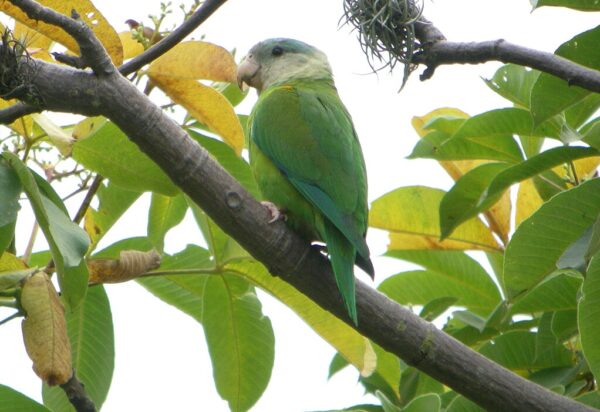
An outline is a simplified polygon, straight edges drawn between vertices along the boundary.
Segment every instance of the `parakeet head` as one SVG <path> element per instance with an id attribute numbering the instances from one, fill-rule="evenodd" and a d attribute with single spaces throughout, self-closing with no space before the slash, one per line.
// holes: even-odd
<path id="1" fill-rule="evenodd" d="M 273 85 L 282 84 L 293 80 L 308 79 L 312 80 L 332 78 L 331 69 L 325 54 L 316 48 L 300 41 L 292 39 L 280 38 L 266 40 L 256 44 L 238 66 L 237 80 L 241 88 L 244 83 L 257 89 L 259 93 Z"/>

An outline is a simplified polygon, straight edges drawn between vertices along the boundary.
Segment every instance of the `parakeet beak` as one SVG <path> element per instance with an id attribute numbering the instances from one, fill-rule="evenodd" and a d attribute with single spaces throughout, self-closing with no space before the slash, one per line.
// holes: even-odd
<path id="1" fill-rule="evenodd" d="M 257 88 L 261 87 L 260 86 L 260 80 L 258 74 L 260 66 L 255 60 L 252 54 L 248 54 L 242 61 L 239 65 L 237 71 L 237 80 L 239 88 L 244 91 L 250 86 Z"/>

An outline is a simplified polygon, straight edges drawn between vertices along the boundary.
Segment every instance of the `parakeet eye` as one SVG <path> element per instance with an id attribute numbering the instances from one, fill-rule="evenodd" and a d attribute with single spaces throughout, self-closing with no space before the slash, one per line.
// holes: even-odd
<path id="1" fill-rule="evenodd" d="M 283 48 L 279 46 L 274 46 L 272 50 L 272 55 L 277 57 L 282 55 L 284 51 Z"/>

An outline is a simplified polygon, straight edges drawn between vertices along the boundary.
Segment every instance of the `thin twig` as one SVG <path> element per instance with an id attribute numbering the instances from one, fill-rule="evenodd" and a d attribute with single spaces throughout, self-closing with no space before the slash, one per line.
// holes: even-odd
<path id="1" fill-rule="evenodd" d="M 9 124 L 22 117 L 33 113 L 37 113 L 42 111 L 43 109 L 39 107 L 34 106 L 20 102 L 19 102 L 4 109 L 0 110 L 0 124 Z"/>
<path id="2" fill-rule="evenodd" d="M 100 186 L 104 178 L 101 175 L 97 174 L 89 188 L 89 189 L 77 212 L 73 218 L 73 223 L 79 224 L 85 215 L 90 205 L 92 200 Z"/>
<path id="3" fill-rule="evenodd" d="M 194 13 L 191 17 L 176 29 L 157 43 L 139 55 L 120 66 L 119 70 L 122 75 L 126 76 L 140 69 L 145 65 L 153 61 L 165 53 L 183 40 L 187 36 L 192 33 L 195 29 L 212 15 L 220 6 L 224 4 L 227 0 L 206 0 Z"/>
<path id="4" fill-rule="evenodd" d="M 8 322 L 13 319 L 23 316 L 23 312 L 19 311 L 15 313 L 2 320 L 0 320 L 0 325 L 1 325 Z"/>
<path id="5" fill-rule="evenodd" d="M 28 261 L 33 249 L 36 238 L 39 231 L 39 225 L 37 221 L 35 221 L 32 228 L 31 234 L 28 241 L 26 248 L 22 257 L 23 261 L 27 262 Z"/>

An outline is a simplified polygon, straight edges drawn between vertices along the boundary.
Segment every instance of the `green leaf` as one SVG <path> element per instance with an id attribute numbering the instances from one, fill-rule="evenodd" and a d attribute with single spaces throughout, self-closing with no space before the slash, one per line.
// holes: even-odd
<path id="1" fill-rule="evenodd" d="M 554 312 L 551 325 L 552 332 L 559 342 L 563 342 L 569 339 L 578 333 L 577 320 L 577 310 L 566 310 Z"/>
<path id="2" fill-rule="evenodd" d="M 183 219 L 188 208 L 185 196 L 182 194 L 172 197 L 162 195 L 157 193 L 152 194 L 148 218 L 148 223 L 147 230 L 148 236 L 158 250 L 162 251 L 164 247 L 164 239 L 167 232 L 172 228 L 179 224 Z"/>
<path id="3" fill-rule="evenodd" d="M 382 407 L 384 412 L 402 412 L 402 409 L 398 406 L 393 403 L 384 393 L 380 391 L 376 391 L 375 395 L 381 402 Z"/>
<path id="4" fill-rule="evenodd" d="M 535 124 L 540 124 L 547 119 L 557 114 L 579 102 L 591 94 L 591 91 L 575 86 L 569 85 L 566 81 L 542 72 L 531 91 L 531 111 Z M 592 69 L 600 69 L 600 50 L 597 46 L 600 42 L 600 26 L 576 36 L 562 45 L 556 50 L 555 54 Z"/>
<path id="5" fill-rule="evenodd" d="M 18 177 L 12 168 L 7 165 L 6 161 L 0 158 L 0 192 L 3 196 L 0 196 L 0 227 L 4 227 L 9 225 L 13 225 L 16 220 L 18 212 L 20 208 L 19 201 L 19 197 L 22 190 L 22 187 Z"/>
<path id="6" fill-rule="evenodd" d="M 544 6 L 551 6 L 566 7 L 582 11 L 600 11 L 600 4 L 595 0 L 530 0 L 534 8 L 538 8 Z"/>
<path id="7" fill-rule="evenodd" d="M 439 382 L 422 372 L 421 372 L 413 367 L 407 367 L 403 372 L 400 381 L 400 398 L 404 404 L 421 395 L 429 393 L 436 393 L 440 394 L 444 392 L 444 386 Z"/>
<path id="8" fill-rule="evenodd" d="M 194 202 L 187 198 L 188 205 L 190 206 L 195 220 L 207 243 L 210 251 L 215 260 L 215 265 L 220 266 L 232 260 L 250 257 L 247 251 L 240 246 L 233 238 L 228 235 L 198 206 Z"/>
<path id="9" fill-rule="evenodd" d="M 274 360 L 274 335 L 269 318 L 263 315 L 261 305 L 252 288 L 245 279 L 232 275 L 210 276 L 206 282 L 204 297 L 204 309 L 201 315 L 212 363 L 215 383 L 220 396 L 227 401 L 232 411 L 247 411 L 261 396 L 269 382 Z"/>
<path id="10" fill-rule="evenodd" d="M 455 251 L 395 251 L 387 253 L 387 255 L 418 264 L 428 271 L 415 271 L 398 274 L 383 281 L 378 288 L 392 298 L 403 304 L 426 304 L 434 299 L 452 297 L 457 299 L 456 305 L 468 308 L 478 314 L 487 315 L 493 310 L 501 299 L 498 289 L 489 275 L 479 263 L 463 252 Z"/>
<path id="11" fill-rule="evenodd" d="M 529 111 L 521 108 L 502 108 L 482 113 L 467 119 L 451 138 L 475 138 L 487 136 L 493 136 L 500 138 L 516 134 L 524 136 L 531 136 L 544 137 L 545 135 L 533 129 L 533 122 Z"/>
<path id="12" fill-rule="evenodd" d="M 441 402 L 440 397 L 436 394 L 426 394 L 417 397 L 402 409 L 402 412 L 436 412 L 440 410 L 441 406 Z"/>
<path id="13" fill-rule="evenodd" d="M 560 257 L 557 262 L 557 269 L 574 269 L 584 273 L 588 262 L 588 252 L 593 232 L 593 228 L 597 221 L 585 230 L 584 233 L 567 248 Z"/>
<path id="14" fill-rule="evenodd" d="M 576 129 L 583 125 L 589 118 L 595 114 L 600 106 L 600 94 L 594 93 L 589 95 L 577 103 L 565 110 L 565 118 L 567 125 L 575 129 Z"/>
<path id="15" fill-rule="evenodd" d="M 190 130 L 189 132 L 190 136 L 209 152 L 219 163 L 226 170 L 249 192 L 255 197 L 259 198 L 259 191 L 248 163 L 235 154 L 234 150 L 227 144 L 219 140 L 211 138 Z"/>
<path id="16" fill-rule="evenodd" d="M 600 409 L 600 392 L 599 394 L 598 391 L 588 392 L 574 399 L 586 405 L 587 405 L 591 406 L 597 409 Z"/>
<path id="17" fill-rule="evenodd" d="M 103 126 L 93 132 L 90 136 L 75 142 L 72 154 L 73 158 L 87 168 L 94 171 L 111 180 L 111 182 L 124 188 L 135 191 L 151 191 L 170 196 L 176 195 L 179 191 L 166 174 L 133 143 L 126 136 L 113 122 L 106 122 Z"/>
<path id="18" fill-rule="evenodd" d="M 96 195 L 99 201 L 97 209 L 91 208 L 86 212 L 84 226 L 92 241 L 92 248 L 94 248 L 103 237 L 118 220 L 140 196 L 142 192 L 128 190 L 110 182 L 106 185 L 100 185 Z"/>
<path id="19" fill-rule="evenodd" d="M 342 370 L 349 365 L 348 361 L 342 356 L 337 351 L 331 360 L 330 364 L 327 378 L 330 379 L 338 372 Z"/>
<path id="20" fill-rule="evenodd" d="M 577 309 L 577 295 L 582 283 L 582 276 L 575 271 L 567 270 L 558 270 L 543 280 L 525 294 L 518 297 L 513 305 L 509 309 L 511 314 L 529 314 L 537 312 L 550 312 L 562 310 Z"/>
<path id="21" fill-rule="evenodd" d="M 90 288 L 82 304 L 78 306 L 76 310 L 66 313 L 67 321 L 67 328 L 72 350 L 73 366 L 78 378 L 85 386 L 86 392 L 99 410 L 106 399 L 110 387 L 114 366 L 114 338 L 111 309 L 104 287 L 98 285 Z M 62 389 L 43 385 L 43 393 L 44 403 L 55 412 L 74 410 Z"/>
<path id="22" fill-rule="evenodd" d="M 51 410 L 28 397 L 7 386 L 0 384 L 0 412 L 52 412 Z"/>
<path id="23" fill-rule="evenodd" d="M 540 74 L 539 71 L 533 70 L 514 64 L 506 64 L 498 69 L 491 79 L 483 79 L 490 88 L 501 96 L 514 103 L 517 107 L 530 108 L 530 96 L 532 88 Z"/>
<path id="24" fill-rule="evenodd" d="M 443 239 L 451 234 L 453 229 L 463 222 L 473 217 L 473 207 L 477 204 L 488 188 L 493 180 L 497 177 L 499 173 L 507 169 L 510 165 L 506 163 L 487 163 L 475 167 L 464 174 L 444 196 L 440 204 L 440 217 L 441 235 Z"/>
<path id="25" fill-rule="evenodd" d="M 485 412 L 485 410 L 480 407 L 476 404 L 470 400 L 460 395 L 455 397 L 447 407 L 446 412 Z"/>
<path id="26" fill-rule="evenodd" d="M 170 271 L 187 270 L 192 273 L 182 275 L 165 275 L 140 278 L 136 281 L 163 301 L 179 309 L 201 323 L 202 321 L 205 287 L 210 273 L 214 273 L 214 264 L 207 250 L 195 245 L 188 245 L 183 251 L 171 256 L 166 255 L 162 258 L 160 270 L 168 272 Z M 197 275 L 192 272 L 197 269 Z"/>
<path id="27" fill-rule="evenodd" d="M 401 372 L 400 359 L 395 355 L 385 350 L 375 343 L 371 342 L 377 361 L 375 370 L 367 379 L 377 378 L 381 383 L 378 387 L 387 394 L 394 397 L 395 399 L 399 399 L 399 386 L 401 378 Z M 361 382 L 363 382 L 365 378 L 361 377 Z"/>
<path id="28" fill-rule="evenodd" d="M 504 268 L 504 281 L 509 299 L 512 299 L 523 291 L 533 287 L 539 283 L 556 268 L 556 262 L 568 247 L 581 236 L 586 229 L 595 222 L 600 212 L 600 179 L 592 179 L 574 188 L 560 193 L 544 204 L 531 216 L 518 227 L 506 249 Z"/>
<path id="29" fill-rule="evenodd" d="M 486 319 L 479 316 L 472 312 L 465 310 L 461 311 L 456 311 L 452 313 L 453 318 L 457 319 L 469 326 L 473 327 L 481 332 L 483 332 L 486 326 Z"/>
<path id="30" fill-rule="evenodd" d="M 53 259 L 58 275 L 62 296 L 71 309 L 75 308 L 83 298 L 87 290 L 88 273 L 83 257 L 87 251 L 89 244 L 89 239 L 87 235 L 81 228 L 71 221 L 61 208 L 41 193 L 35 179 L 26 166 L 13 154 L 6 152 L 1 154 L 15 171 L 32 206 L 37 221 L 50 247 Z"/>
<path id="31" fill-rule="evenodd" d="M 440 298 L 436 298 L 425 304 L 419 314 L 419 316 L 428 321 L 433 321 L 442 314 L 450 307 L 455 304 L 459 299 L 455 297 L 442 297 Z"/>
<path id="32" fill-rule="evenodd" d="M 552 330 L 552 320 L 555 312 L 544 312 L 540 318 L 535 343 L 535 359 L 541 359 L 549 353 L 553 351 L 559 342 Z"/>
<path id="33" fill-rule="evenodd" d="M 286 282 L 277 277 L 271 275 L 263 265 L 256 261 L 248 259 L 242 259 L 231 261 L 225 265 L 224 270 L 234 273 L 247 279 L 254 284 L 281 301 L 300 316 L 313 330 L 334 347 L 344 358 L 358 369 L 362 375 L 367 376 L 375 370 L 376 366 L 372 345 L 369 341 L 355 330 L 329 312 L 324 310 Z"/>
<path id="34" fill-rule="evenodd" d="M 540 369 L 549 367 L 568 366 L 572 365 L 573 361 L 573 354 L 564 347 L 559 345 L 555 346 L 553 350 L 545 352 L 540 358 L 535 359 L 536 351 L 536 333 L 525 331 L 510 331 L 485 344 L 479 351 L 483 355 L 509 369 L 516 370 Z"/>
<path id="35" fill-rule="evenodd" d="M 0 254 L 6 250 L 11 244 L 14 238 L 16 223 L 16 218 L 14 221 L 5 225 L 0 227 Z"/>
<path id="36" fill-rule="evenodd" d="M 578 323 L 582 348 L 585 357 L 594 376 L 600 376 L 600 328 L 598 328 L 598 321 L 600 314 L 600 254 L 596 254 L 591 261 L 582 288 L 582 296 L 579 301 L 578 310 Z"/>
<path id="37" fill-rule="evenodd" d="M 474 138 L 455 138 L 445 133 L 438 131 L 433 131 L 422 137 L 416 145 L 412 152 L 408 157 L 409 159 L 420 158 L 426 158 L 440 160 L 458 160 L 481 159 L 504 161 L 514 163 L 522 160 L 523 156 L 519 147 L 515 140 L 512 136 L 508 135 L 500 139 L 496 135 L 486 136 L 481 136 Z"/>
<path id="38" fill-rule="evenodd" d="M 560 367 L 543 369 L 535 372 L 529 375 L 528 379 L 549 389 L 555 388 L 559 386 L 566 386 L 574 380 L 581 369 L 581 365 L 578 364 L 572 367 Z"/>
<path id="39" fill-rule="evenodd" d="M 484 165 L 464 175 L 457 183 L 458 189 L 451 195 L 451 199 L 441 203 L 449 212 L 444 211 L 444 234 L 448 235 L 460 224 L 493 206 L 510 186 L 554 167 L 577 159 L 599 155 L 600 153 L 595 149 L 587 147 L 577 147 L 563 146 L 550 149 L 528 159 L 516 165 L 502 169 L 502 166 L 492 166 Z M 461 208 L 457 210 L 450 202 L 460 201 Z M 498 169 L 497 175 L 493 177 L 494 169 Z M 466 183 L 460 183 L 462 179 L 468 180 Z M 486 181 L 490 181 L 486 188 L 481 189 L 486 185 Z M 469 184 L 473 185 L 472 189 Z"/>

